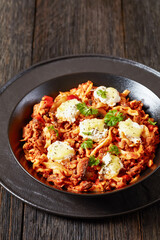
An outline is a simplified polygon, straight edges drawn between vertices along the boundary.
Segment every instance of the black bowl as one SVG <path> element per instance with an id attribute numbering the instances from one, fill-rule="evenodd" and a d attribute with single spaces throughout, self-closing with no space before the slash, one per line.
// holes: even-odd
<path id="1" fill-rule="evenodd" d="M 50 80 L 38 86 L 34 89 L 29 92 L 18 104 L 15 108 L 11 116 L 9 126 L 9 132 L 8 130 L 10 144 L 13 152 L 17 159 L 28 172 L 38 180 L 42 181 L 43 183 L 47 184 L 44 179 L 34 173 L 30 167 L 26 163 L 22 149 L 22 144 L 20 140 L 22 139 L 22 129 L 30 120 L 34 104 L 38 103 L 44 95 L 48 95 L 54 98 L 58 95 L 59 91 L 67 91 L 81 83 L 85 82 L 89 79 L 93 82 L 95 86 L 101 86 L 112 87 L 116 88 L 119 92 L 123 92 L 126 88 L 132 92 L 128 95 L 132 101 L 135 99 L 143 102 L 145 112 L 155 119 L 159 126 L 160 124 L 160 99 L 150 90 L 143 85 L 134 81 L 130 79 L 126 78 L 105 73 L 99 73 L 95 72 L 91 73 L 87 72 L 85 73 L 70 74 L 55 78 Z M 151 168 L 147 168 L 135 182 L 123 188 L 125 188 L 139 182 L 149 176 L 159 167 L 160 163 L 160 148 L 156 151 L 156 156 L 154 160 L 154 164 Z M 94 193 L 82 193 L 88 195 L 98 194 L 98 192 Z M 120 191 L 118 190 L 114 190 L 104 193 L 107 194 L 114 191 Z M 105 194 L 101 192 L 100 194 Z"/>
<path id="2" fill-rule="evenodd" d="M 157 176 L 156 173 L 160 165 L 160 148 L 157 149 L 153 167 L 146 169 L 135 183 L 121 189 L 104 193 L 94 193 L 79 194 L 66 192 L 61 190 L 55 191 L 55 187 L 50 187 L 43 179 L 35 174 L 26 162 L 22 148 L 22 144 L 21 140 L 23 127 L 29 122 L 32 111 L 33 105 L 39 102 L 44 95 L 56 97 L 59 91 L 67 91 L 73 87 L 77 87 L 79 83 L 85 82 L 88 80 L 92 80 L 95 86 L 112 86 L 121 92 L 128 88 L 131 92 L 129 96 L 131 100 L 135 99 L 143 102 L 145 111 L 160 125 L 160 74 L 154 70 L 143 65 L 129 60 L 100 56 L 89 56 L 79 56 L 67 57 L 55 59 L 36 65 L 17 76 L 1 89 L 0 102 L 1 100 L 0 111 L 2 112 L 1 125 L 1 130 L 2 134 L 1 138 L 2 143 L 1 148 L 2 150 L 0 175 L 2 185 L 15 195 L 31 204 L 48 211 L 56 213 L 54 207 L 47 208 L 44 204 L 48 201 L 44 196 L 44 191 L 48 199 L 53 193 L 57 200 L 65 194 L 65 198 L 72 197 L 76 198 L 83 197 L 91 198 L 100 197 L 115 198 L 117 194 L 130 196 L 142 186 L 142 180 L 148 179 L 152 182 L 151 175 Z M 159 199 L 160 189 L 157 193 L 154 189 L 149 189 L 150 193 L 148 191 L 150 198 L 141 197 L 138 201 L 138 205 L 132 207 L 134 209 Z M 126 210 L 124 205 L 118 209 L 105 214 L 99 214 L 99 216 L 106 216 L 127 211 L 130 207 Z M 30 189 L 34 197 L 29 197 L 27 193 Z M 40 194 L 42 198 L 41 201 L 36 198 L 36 194 Z M 7 133 L 8 139 L 2 137 Z M 66 213 L 65 215 L 70 216 L 75 214 Z M 61 209 L 59 210 L 58 214 L 62 214 Z M 82 211 L 83 216 L 86 214 Z"/>

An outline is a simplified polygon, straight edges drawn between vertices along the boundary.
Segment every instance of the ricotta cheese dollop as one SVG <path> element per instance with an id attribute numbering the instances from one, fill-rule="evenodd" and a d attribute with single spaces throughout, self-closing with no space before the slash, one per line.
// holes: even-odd
<path id="1" fill-rule="evenodd" d="M 131 141 L 135 143 L 140 142 L 141 142 L 141 138 L 140 137 L 142 133 L 144 126 L 132 121 L 129 117 L 127 120 L 119 122 L 119 131 L 120 137 L 122 137 L 122 133 Z"/>
<path id="2" fill-rule="evenodd" d="M 80 131 L 79 135 L 83 137 L 84 139 L 89 138 L 95 141 L 99 141 L 102 138 L 106 137 L 108 132 L 108 129 L 106 128 L 105 127 L 104 119 L 100 119 L 94 118 L 92 119 L 85 119 L 84 121 L 80 122 L 79 127 L 80 127 Z"/>
<path id="3" fill-rule="evenodd" d="M 100 171 L 99 172 L 100 176 L 101 174 L 105 175 L 106 178 L 111 178 L 118 175 L 119 172 L 122 167 L 123 169 L 123 165 L 119 157 L 116 156 L 111 154 L 108 151 L 107 153 L 102 159 L 102 160 L 104 164 Z"/>
<path id="4" fill-rule="evenodd" d="M 73 156 L 75 155 L 75 150 L 66 142 L 56 141 L 53 143 L 47 148 L 48 152 L 47 156 L 49 160 L 54 160 L 56 162 L 61 162 L 62 160 L 69 159 Z"/>
<path id="5" fill-rule="evenodd" d="M 106 88 L 105 86 L 100 86 L 99 88 L 98 86 L 94 92 L 94 97 L 95 99 L 99 99 L 102 103 L 107 104 L 110 106 L 115 106 L 117 102 L 118 103 L 121 99 L 119 93 L 115 88 L 110 87 Z"/>
<path id="6" fill-rule="evenodd" d="M 57 108 L 56 115 L 57 118 L 62 121 L 67 121 L 71 123 L 75 122 L 76 120 L 76 118 L 79 114 L 79 110 L 78 110 L 76 105 L 81 102 L 76 99 L 72 99 L 64 102 Z"/>

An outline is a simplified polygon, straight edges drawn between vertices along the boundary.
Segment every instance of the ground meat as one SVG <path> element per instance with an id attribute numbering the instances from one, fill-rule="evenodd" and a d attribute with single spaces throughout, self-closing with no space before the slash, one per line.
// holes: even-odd
<path id="1" fill-rule="evenodd" d="M 77 167 L 77 175 L 81 178 L 83 178 L 85 175 L 88 165 L 88 161 L 89 159 L 85 157 L 85 158 L 82 159 L 78 162 Z"/>

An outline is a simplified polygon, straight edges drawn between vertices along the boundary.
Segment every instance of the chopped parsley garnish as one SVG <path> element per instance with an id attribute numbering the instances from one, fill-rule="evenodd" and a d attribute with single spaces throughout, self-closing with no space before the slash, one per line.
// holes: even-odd
<path id="1" fill-rule="evenodd" d="M 53 127 L 55 126 L 52 125 L 47 127 L 49 128 L 47 129 L 51 130 L 55 130 L 54 131 L 56 134 L 56 136 L 59 136 L 58 130 Z"/>
<path id="2" fill-rule="evenodd" d="M 79 110 L 81 114 L 85 116 L 94 115 L 98 114 L 98 110 L 91 107 L 89 107 L 84 103 L 79 103 L 76 105 L 78 110 Z"/>
<path id="3" fill-rule="evenodd" d="M 149 118 L 148 122 L 152 125 L 156 125 L 158 123 L 156 122 L 152 122 Z"/>
<path id="4" fill-rule="evenodd" d="M 105 99 L 107 96 L 106 95 L 106 91 L 100 89 L 97 91 L 97 95 Z"/>
<path id="5" fill-rule="evenodd" d="M 93 134 L 90 132 L 81 132 L 85 135 L 89 135 L 88 136 Z"/>
<path id="6" fill-rule="evenodd" d="M 104 119 L 104 123 L 105 122 L 107 126 L 114 126 L 119 122 L 123 120 L 124 118 L 123 114 L 121 112 L 117 112 L 117 110 L 111 110 L 105 115 Z"/>
<path id="7" fill-rule="evenodd" d="M 88 165 L 91 166 L 97 166 L 100 162 L 101 161 L 97 158 L 96 160 L 95 156 L 90 156 Z"/>
<path id="8" fill-rule="evenodd" d="M 120 153 L 119 149 L 116 145 L 112 145 L 112 147 L 111 145 L 108 151 L 109 152 L 115 155 L 119 155 Z"/>
<path id="9" fill-rule="evenodd" d="M 85 149 L 88 148 L 92 148 L 93 146 L 93 141 L 90 139 L 88 139 L 81 144 L 81 148 Z"/>

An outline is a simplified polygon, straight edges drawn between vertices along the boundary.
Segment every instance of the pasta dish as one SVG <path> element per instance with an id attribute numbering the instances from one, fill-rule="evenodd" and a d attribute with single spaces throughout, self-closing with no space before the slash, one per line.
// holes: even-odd
<path id="1" fill-rule="evenodd" d="M 32 168 L 46 180 L 50 184 L 59 189 L 74 192 L 106 192 L 121 188 L 137 180 L 141 173 L 147 168 L 151 168 L 154 160 L 156 148 L 160 141 L 158 127 L 156 123 L 143 109 L 143 102 L 135 100 L 130 100 L 128 96 L 131 91 L 125 90 L 120 94 L 115 88 L 103 86 L 95 87 L 91 81 L 88 81 L 66 92 L 60 92 L 58 96 L 54 99 L 50 96 L 43 96 L 41 101 L 33 107 L 32 119 L 23 129 L 23 148 L 26 160 L 32 164 Z"/>

